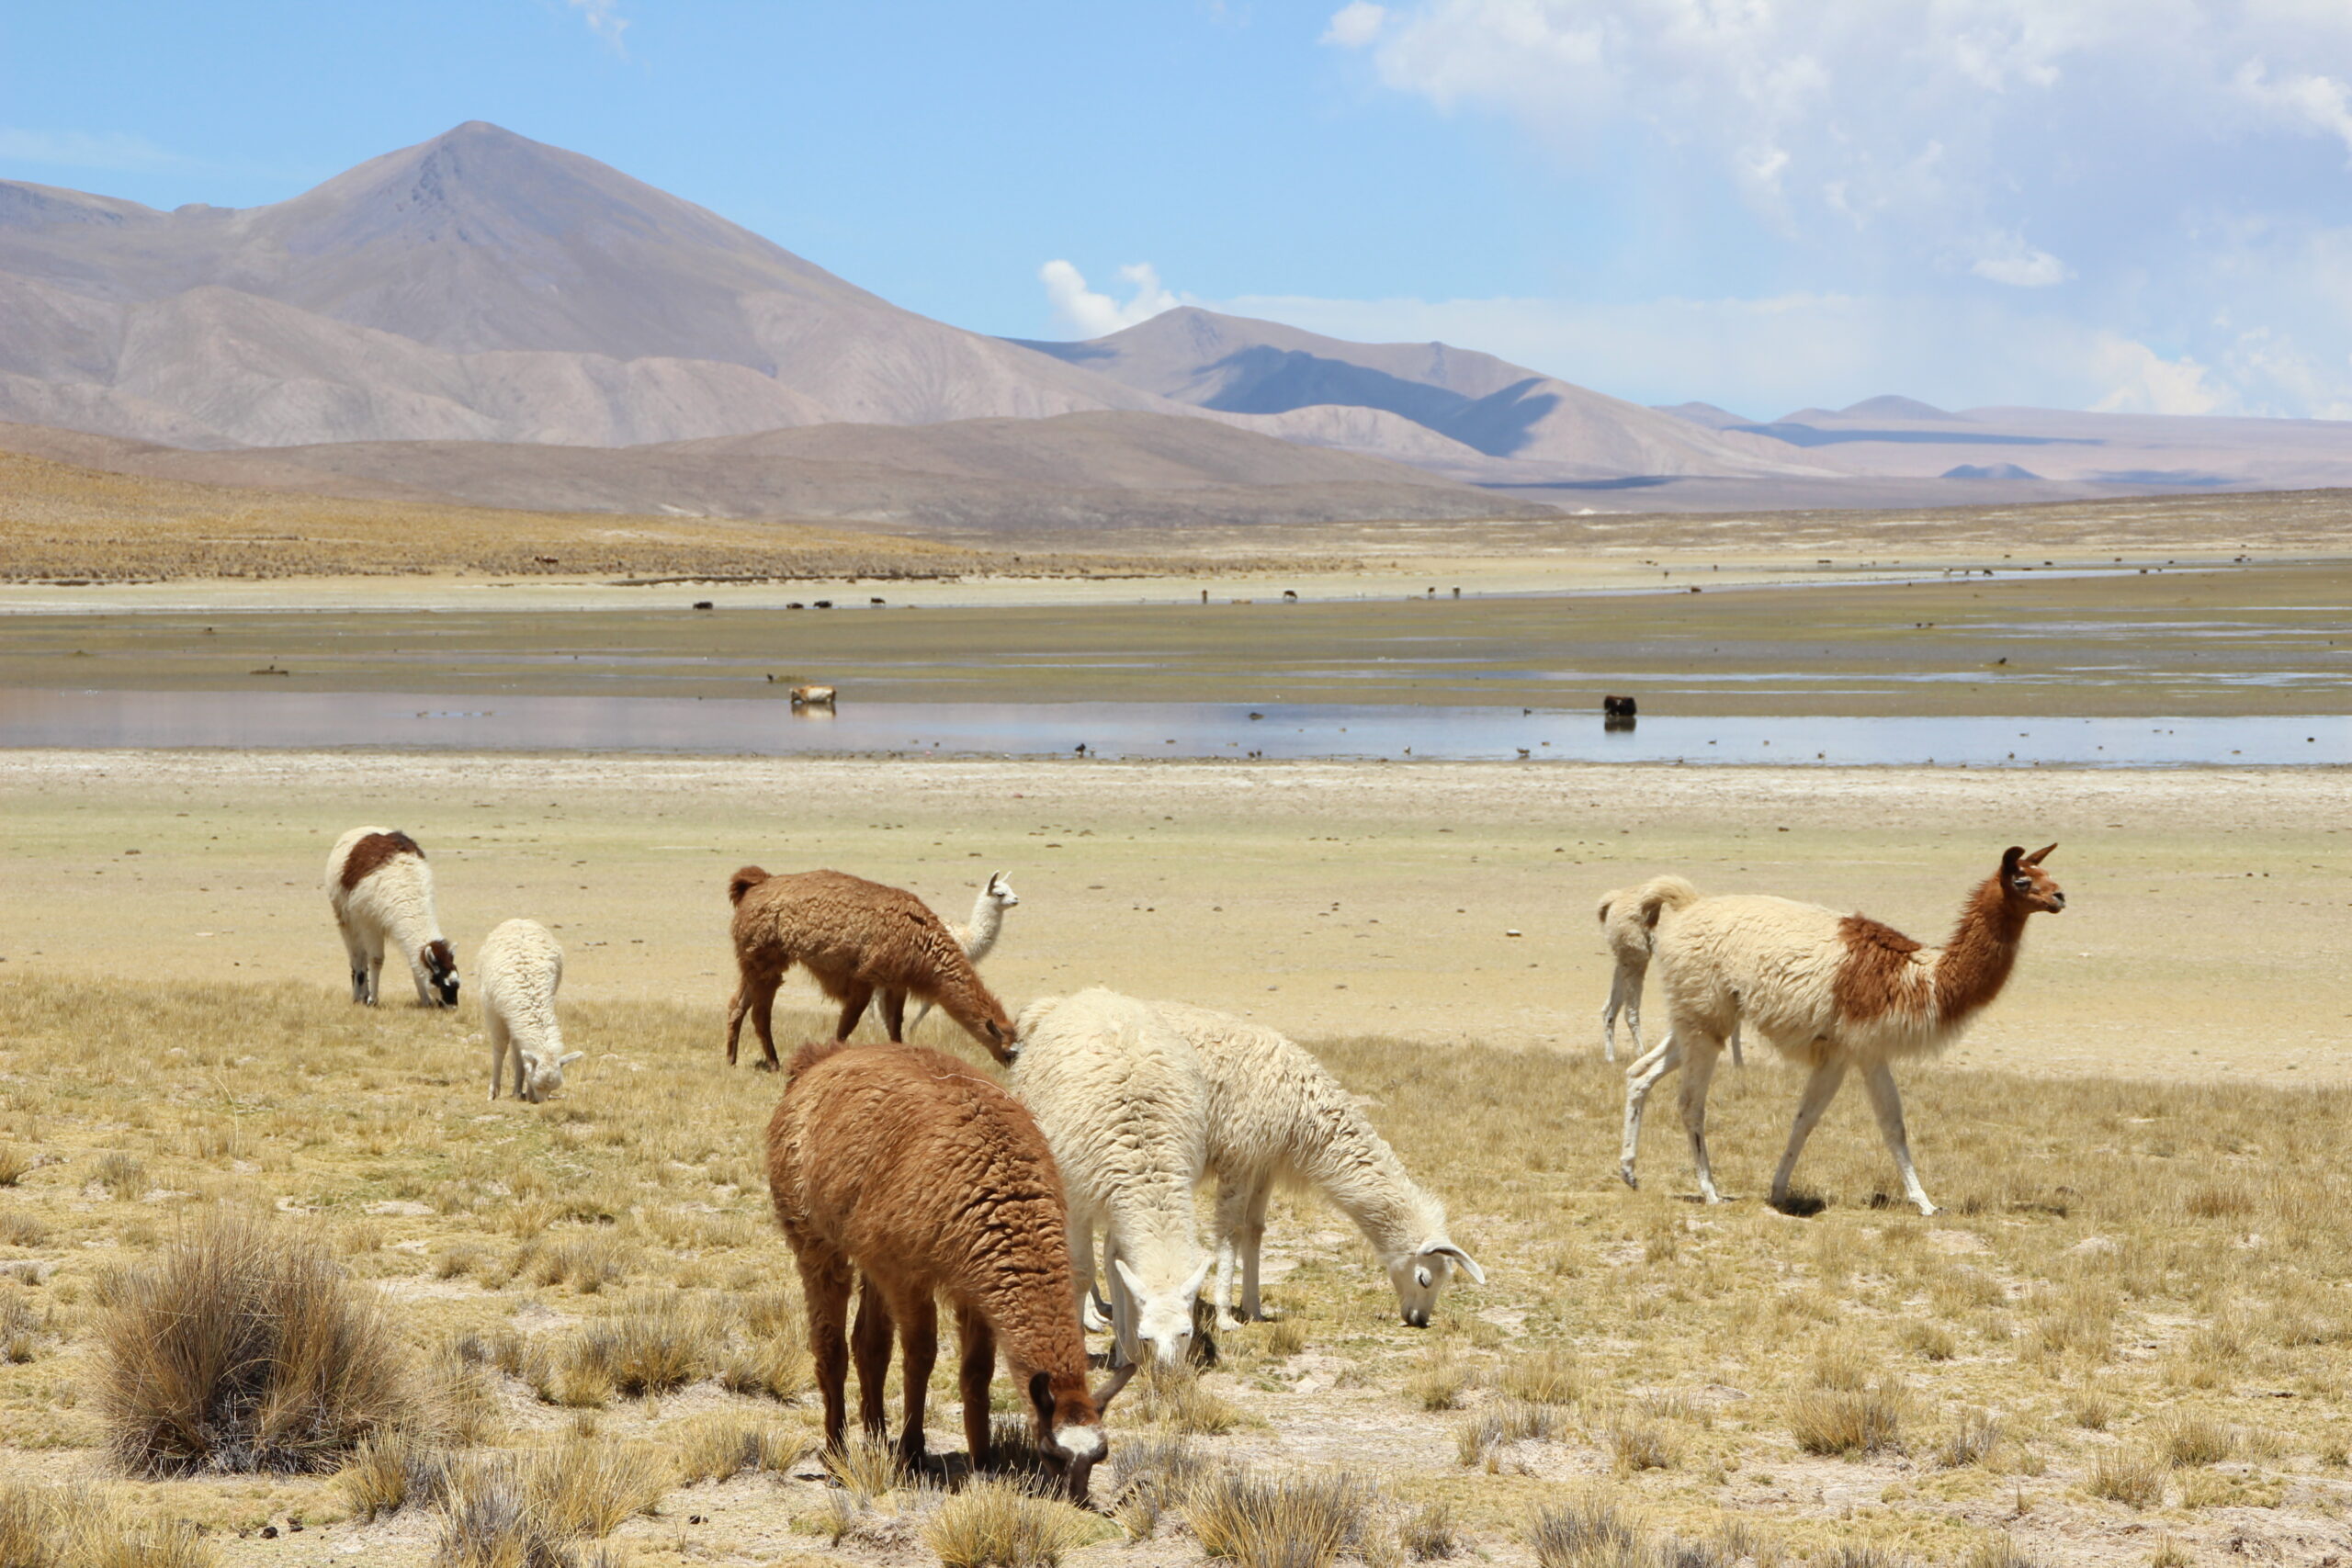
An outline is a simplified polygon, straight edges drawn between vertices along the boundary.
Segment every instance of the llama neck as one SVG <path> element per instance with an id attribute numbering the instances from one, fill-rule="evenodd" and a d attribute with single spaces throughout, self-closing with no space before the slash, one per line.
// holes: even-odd
<path id="1" fill-rule="evenodd" d="M 961 934 L 967 957 L 976 964 L 990 952 L 999 935 L 1003 908 L 991 897 L 989 889 L 984 887 L 976 901 L 968 926 Z"/>
<path id="2" fill-rule="evenodd" d="M 2007 898 L 1998 874 L 1976 888 L 1948 942 L 1934 961 L 1934 983 L 1938 1020 L 1947 1023 L 1958 1021 L 1990 1003 L 2000 992 L 2013 969 L 2028 913 Z"/>
<path id="3" fill-rule="evenodd" d="M 1358 1116 L 1351 1138 L 1335 1138 L 1309 1178 L 1329 1201 L 1353 1222 L 1385 1264 L 1410 1253 L 1445 1227 L 1442 1207 L 1412 1181 L 1387 1145 Z"/>

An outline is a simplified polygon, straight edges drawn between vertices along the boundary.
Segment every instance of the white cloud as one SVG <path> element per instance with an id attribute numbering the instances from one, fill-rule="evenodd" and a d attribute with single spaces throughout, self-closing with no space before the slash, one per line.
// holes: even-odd
<path id="1" fill-rule="evenodd" d="M 1370 0 L 1352 0 L 1333 14 L 1319 42 L 1348 49 L 1361 48 L 1374 40 L 1386 19 L 1385 7 Z"/>
<path id="2" fill-rule="evenodd" d="M 1979 257 L 1970 267 L 1974 275 L 1993 282 L 2021 288 L 2047 288 L 2068 281 L 2075 276 L 2072 270 L 2055 255 L 2027 243 L 2020 235 L 2007 234 L 2000 236 L 1992 253 Z"/>
<path id="3" fill-rule="evenodd" d="M 568 0 L 568 4 L 580 12 L 590 31 L 612 49 L 616 54 L 626 54 L 624 35 L 630 23 L 619 14 L 618 0 Z"/>
<path id="4" fill-rule="evenodd" d="M 46 131 L 0 127 L 0 160 L 62 167 L 88 168 L 132 172 L 194 168 L 196 161 L 158 147 L 140 136 L 119 133 L 94 134 L 77 131 Z"/>
<path id="5" fill-rule="evenodd" d="M 1090 289 L 1082 274 L 1069 260 L 1052 259 L 1038 271 L 1057 321 L 1085 339 L 1102 336 L 1137 324 L 1182 303 L 1182 299 L 1166 289 L 1149 263 L 1120 267 L 1119 276 L 1131 286 L 1132 293 L 1124 306 L 1107 294 Z"/>

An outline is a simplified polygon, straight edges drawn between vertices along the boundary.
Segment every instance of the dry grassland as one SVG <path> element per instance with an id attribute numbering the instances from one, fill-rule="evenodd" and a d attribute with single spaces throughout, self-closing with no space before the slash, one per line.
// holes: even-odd
<path id="1" fill-rule="evenodd" d="M 1399 1562 L 1418 1533 L 1501 1562 L 1637 1561 L 1578 1556 L 1600 1504 L 1635 1538 L 1677 1537 L 1684 1563 L 2147 1562 L 2161 1550 L 2312 1562 L 2346 1547 L 2346 1367 L 2352 1109 L 2345 1091 L 2082 1080 L 2058 1084 L 1944 1068 L 1907 1075 L 1914 1127 L 1932 1130 L 1931 1184 L 1950 1212 L 1926 1222 L 1904 1213 L 1883 1153 L 1857 1123 L 1824 1129 L 1801 1175 L 1832 1207 L 1810 1221 L 1775 1215 L 1755 1199 L 1788 1107 L 1786 1077 L 1756 1067 L 1718 1086 L 1717 1134 L 1739 1199 L 1711 1212 L 1679 1198 L 1679 1149 L 1652 1147 L 1653 1190 L 1628 1193 L 1608 1179 L 1621 1079 L 1590 1056 L 1472 1048 L 1440 1055 L 1405 1039 L 1317 1041 L 1420 1177 L 1444 1195 L 1490 1283 L 1456 1289 L 1432 1331 L 1407 1331 L 1359 1239 L 1327 1209 L 1284 1201 L 1269 1240 L 1272 1323 L 1222 1332 L 1219 1365 L 1193 1383 L 1140 1394 L 1114 1414 L 1115 1468 L 1097 1480 L 1115 1520 L 1032 1519 L 1080 1562 L 1190 1562 L 1277 1517 L 1312 1522 L 1364 1562 Z M 754 1152 L 775 1080 L 720 1065 L 714 1008 L 595 1003 L 572 1010 L 571 1038 L 590 1053 L 563 1099 L 538 1108 L 483 1100 L 477 1016 L 356 1008 L 323 987 L 114 984 L 18 977 L 0 983 L 0 1415 L 11 1479 L 85 1486 L 108 1477 L 98 1346 L 127 1286 L 225 1202 L 318 1244 L 383 1298 L 439 1413 L 427 1454 L 368 1452 L 340 1473 L 105 1482 L 123 1520 L 194 1520 L 224 1563 L 426 1563 L 453 1528 L 512 1494 L 565 1512 L 557 1547 L 608 1537 L 616 1563 L 776 1562 L 816 1551 L 868 1561 L 971 1560 L 970 1534 L 1014 1530 L 1017 1493 L 947 1502 L 867 1455 L 835 1486 L 813 1461 L 793 1269 L 768 1216 Z M 955 1447 L 952 1375 L 936 1383 L 933 1447 Z"/>
<path id="2" fill-rule="evenodd" d="M 856 580 L 922 579 L 1019 571 L 1028 576 L 1125 574 L 1150 569 L 1136 558 L 1032 552 L 1027 556 L 832 525 L 789 522 L 530 512 L 417 502 L 369 501 L 148 479 L 0 452 L 0 581 L 123 582 L 178 580 L 405 576 L 444 573 L 500 577 Z"/>

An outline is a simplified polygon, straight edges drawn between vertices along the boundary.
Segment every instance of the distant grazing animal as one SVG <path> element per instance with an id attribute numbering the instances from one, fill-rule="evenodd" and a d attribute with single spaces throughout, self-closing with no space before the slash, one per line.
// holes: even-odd
<path id="1" fill-rule="evenodd" d="M 1413 1181 L 1350 1093 L 1312 1055 L 1271 1028 L 1197 1007 L 1159 1002 L 1154 1007 L 1194 1048 L 1209 1089 L 1207 1168 L 1216 1177 L 1216 1233 L 1218 1271 L 1211 1300 L 1224 1312 L 1235 1255 L 1241 1264 L 1240 1319 L 1261 1319 L 1260 1263 L 1268 1202 L 1278 1182 L 1309 1186 L 1349 1216 L 1374 1249 L 1396 1291 L 1405 1324 L 1425 1327 L 1456 1269 L 1483 1285 L 1482 1269 L 1450 1238 L 1443 1203 Z"/>
<path id="2" fill-rule="evenodd" d="M 745 866 L 730 878 L 728 894 L 736 908 L 731 929 L 741 979 L 729 1010 L 727 1061 L 736 1062 L 741 1026 L 748 1011 L 762 1043 L 766 1070 L 778 1066 L 771 1020 L 774 995 L 793 963 L 803 964 L 827 995 L 842 1005 L 836 1038 L 846 1041 L 877 992 L 889 1040 L 903 1040 L 903 1007 L 909 998 L 935 1001 L 1002 1063 L 1012 1060 L 1013 1023 L 938 917 L 913 894 L 838 872 L 822 870 L 772 877 L 758 866 Z"/>
<path id="3" fill-rule="evenodd" d="M 951 936 L 957 942 L 975 967 L 991 953 L 1001 932 L 1003 912 L 1020 902 L 1003 871 L 993 873 L 977 897 L 969 923 L 944 922 Z M 924 999 L 907 1026 L 910 1030 L 919 1027 L 933 1007 L 931 1001 Z"/>
<path id="4" fill-rule="evenodd" d="M 1625 719 L 1635 718 L 1638 714 L 1638 702 L 1634 696 L 1610 694 L 1603 697 L 1602 710 L 1606 717 Z"/>
<path id="5" fill-rule="evenodd" d="M 1196 1235 L 1194 1191 L 1204 1175 L 1210 1110 L 1207 1088 L 1193 1046 L 1147 1004 L 1095 987 L 1066 998 L 1043 998 L 1022 1010 L 1015 1032 L 1022 1047 L 1010 1081 L 1013 1091 L 1029 1107 L 1055 1153 L 1069 1205 L 1075 1289 L 1081 1297 L 1092 1286 L 1092 1233 L 1098 1223 L 1105 1232 L 1112 1324 L 1119 1363 L 1135 1362 L 1148 1344 L 1161 1366 L 1182 1364 L 1193 1337 L 1193 1308 L 1212 1263 Z"/>
<path id="6" fill-rule="evenodd" d="M 375 1006 L 388 947 L 399 954 L 412 974 L 421 1004 L 430 1007 L 455 1007 L 460 984 L 452 947 L 442 934 L 434 908 L 433 878 L 422 848 L 403 831 L 364 826 L 345 833 L 335 843 L 326 862 L 324 886 L 347 952 L 354 1001 Z"/>
<path id="7" fill-rule="evenodd" d="M 1648 884 L 1613 890 L 1600 897 L 1597 914 L 1615 964 L 1611 993 L 1602 1013 L 1605 1061 L 1615 1062 L 1614 1035 L 1616 1020 L 1621 1010 L 1625 1014 L 1635 1055 L 1645 1052 L 1640 1022 L 1643 989 L 1653 950 L 1655 915 L 1668 890 L 1686 904 L 1699 897 L 1694 886 L 1679 877 L 1661 877 Z M 1728 1040 L 1735 1066 L 1743 1065 L 1740 1032 L 1735 1024 Z M 1661 890 L 1658 898 L 1644 900 L 1654 888 Z"/>
<path id="8" fill-rule="evenodd" d="M 1091 1393 L 1070 1267 L 1063 1184 L 1045 1136 L 1019 1100 L 956 1057 L 923 1047 L 843 1048 L 839 1043 L 805 1045 L 792 1060 L 789 1083 L 767 1129 L 768 1176 L 776 1216 L 799 1266 L 828 1447 L 839 1450 L 844 1438 L 846 1361 L 855 1349 L 864 1429 L 881 1438 L 892 1326 L 899 1332 L 904 1369 L 904 1419 L 898 1449 L 910 1461 L 923 1452 L 923 1403 L 937 1351 L 936 1300 L 944 1295 L 955 1312 L 961 1348 L 960 1389 L 967 1446 L 976 1471 L 990 1461 L 989 1387 L 999 1349 L 1031 1416 L 1037 1451 L 1077 1502 L 1085 1501 L 1091 1472 L 1107 1451 L 1101 1416 L 1133 1371 L 1133 1362 Z M 863 1294 L 852 1340 L 843 1340 L 851 1287 L 862 1276 Z"/>
<path id="9" fill-rule="evenodd" d="M 788 695 L 791 708 L 799 709 L 814 706 L 831 709 L 836 707 L 836 691 L 832 685 L 806 684 L 794 687 Z"/>
<path id="10" fill-rule="evenodd" d="M 513 1092 L 517 1099 L 538 1104 L 563 1087 L 565 1066 L 582 1057 L 582 1052 L 565 1052 L 554 1004 L 564 969 L 561 947 L 542 924 L 516 918 L 495 927 L 479 953 L 476 967 L 491 1056 L 490 1100 L 498 1099 L 511 1052 Z"/>
<path id="11" fill-rule="evenodd" d="M 1620 1175 L 1633 1186 L 1643 1102 L 1660 1077 L 1686 1066 L 1680 1102 L 1703 1199 L 1722 1201 L 1712 1179 L 1704 1137 L 1705 1099 L 1723 1036 L 1743 1019 L 1784 1055 L 1813 1067 L 1770 1191 L 1773 1205 L 1785 1208 L 1793 1168 L 1807 1138 L 1850 1068 L 1860 1068 L 1908 1199 L 1924 1215 L 1937 1213 L 1914 1172 L 1891 1060 L 1938 1052 L 1957 1039 L 1973 1015 L 1998 995 L 2009 977 L 2029 916 L 2064 908 L 2065 895 L 2041 864 L 2055 844 L 2030 855 L 2011 846 L 1996 872 L 1973 890 L 1944 947 L 1930 949 L 1871 919 L 1773 897 L 1704 897 L 1652 883 L 1644 897 L 1656 901 L 1657 959 L 1669 1011 L 1668 1038 L 1631 1066 Z"/>

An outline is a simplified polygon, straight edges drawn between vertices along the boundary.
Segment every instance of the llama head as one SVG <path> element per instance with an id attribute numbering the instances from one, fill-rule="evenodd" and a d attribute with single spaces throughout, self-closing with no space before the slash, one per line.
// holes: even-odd
<path id="1" fill-rule="evenodd" d="M 1012 887 L 1004 871 L 992 873 L 985 889 L 985 897 L 1001 909 L 1016 906 L 1021 900 Z"/>
<path id="2" fill-rule="evenodd" d="M 1146 1290 L 1144 1281 L 1123 1258 L 1113 1258 L 1113 1266 L 1135 1306 L 1134 1334 L 1138 1341 L 1151 1348 L 1153 1358 L 1162 1368 L 1182 1365 L 1189 1353 L 1195 1330 L 1195 1304 L 1207 1278 L 1212 1260 L 1204 1256 L 1188 1279 L 1157 1294 Z"/>
<path id="3" fill-rule="evenodd" d="M 992 998 L 984 996 L 985 1009 L 971 1019 L 961 1020 L 969 1033 L 1001 1065 L 1011 1066 L 1019 1056 L 1020 1044 L 1013 1021 L 1005 1015 L 1001 1005 Z"/>
<path id="4" fill-rule="evenodd" d="M 2026 912 L 2057 912 L 2064 908 L 2067 898 L 2052 876 L 2043 870 L 2041 863 L 2057 846 L 2053 843 L 2029 855 L 2018 846 L 2010 846 L 2004 854 L 1998 877 L 2005 898 Z"/>
<path id="5" fill-rule="evenodd" d="M 459 982 L 456 960 L 450 944 L 447 940 L 437 938 L 423 945 L 418 955 L 436 1006 L 456 1007 L 458 999 Z"/>
<path id="6" fill-rule="evenodd" d="M 575 1051 L 561 1054 L 551 1060 L 535 1058 L 527 1059 L 522 1098 L 532 1103 L 542 1103 L 563 1087 L 565 1066 L 581 1058 L 585 1054 Z"/>
<path id="7" fill-rule="evenodd" d="M 1070 1502 L 1086 1506 L 1091 1470 L 1108 1452 L 1102 1422 L 1110 1404 L 1136 1371 L 1132 1362 L 1115 1371 L 1091 1393 L 1080 1371 L 1057 1376 L 1039 1370 L 1028 1380 L 1028 1392 L 1035 1416 L 1039 1455 L 1048 1470 L 1061 1478 Z"/>
<path id="8" fill-rule="evenodd" d="M 1420 1247 L 1387 1264 L 1388 1271 L 1398 1298 L 1403 1321 L 1409 1326 L 1427 1327 L 1437 1302 L 1458 1268 L 1475 1283 L 1484 1284 L 1483 1270 L 1466 1252 L 1440 1235 L 1424 1242 Z"/>

